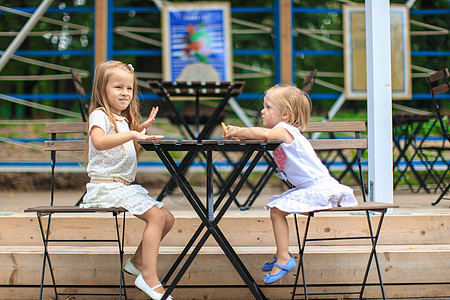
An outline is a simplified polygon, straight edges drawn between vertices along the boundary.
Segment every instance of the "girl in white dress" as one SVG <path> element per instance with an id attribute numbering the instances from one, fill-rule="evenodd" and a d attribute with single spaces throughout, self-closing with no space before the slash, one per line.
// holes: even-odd
<path id="1" fill-rule="evenodd" d="M 142 240 L 132 258 L 127 260 L 124 266 L 125 271 L 136 276 L 135 285 L 153 299 L 161 299 L 164 290 L 159 281 L 157 273 L 157 259 L 160 242 L 170 230 L 174 223 L 174 217 L 162 204 L 149 196 L 147 190 L 138 184 L 131 184 L 135 179 L 137 168 L 137 151 L 140 147 L 136 140 L 160 139 L 164 137 L 160 135 L 146 135 L 147 130 L 155 120 L 159 107 L 153 108 L 148 119 L 139 125 L 139 109 L 136 97 L 137 93 L 137 80 L 132 66 L 116 61 L 108 61 L 99 64 L 95 70 L 89 114 L 88 139 L 87 153 L 88 159 L 87 171 L 91 181 L 86 185 L 87 191 L 83 199 L 82 207 L 122 207 L 146 223 L 143 234 Z"/>
<path id="2" fill-rule="evenodd" d="M 289 252 L 289 230 L 286 218 L 290 213 L 303 213 L 320 209 L 325 209 L 338 206 L 356 206 L 357 202 L 350 187 L 341 184 L 333 178 L 317 156 L 309 141 L 300 133 L 308 124 L 311 111 L 311 105 L 310 100 L 306 93 L 291 85 L 278 85 L 271 88 L 265 93 L 263 110 L 261 110 L 263 127 L 241 127 L 228 125 L 224 131 L 224 138 L 230 138 L 272 140 L 280 140 L 284 142 L 272 152 L 279 171 L 278 176 L 292 184 L 294 188 L 288 190 L 282 194 L 271 197 L 264 209 L 270 209 L 270 216 L 272 223 L 277 250 L 273 262 L 267 262 L 262 267 L 262 271 L 270 271 L 263 280 L 267 285 L 280 279 L 290 270 L 297 265 Z"/>

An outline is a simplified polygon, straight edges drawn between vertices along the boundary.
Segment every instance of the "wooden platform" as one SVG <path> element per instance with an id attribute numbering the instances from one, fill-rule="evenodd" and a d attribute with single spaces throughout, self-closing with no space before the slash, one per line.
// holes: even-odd
<path id="1" fill-rule="evenodd" d="M 444 201 L 435 208 L 430 205 L 436 195 L 414 194 L 406 191 L 396 193 L 393 201 L 401 207 L 386 215 L 379 242 L 378 251 L 387 298 L 409 298 L 450 297 L 450 203 Z M 48 193 L 0 193 L 2 208 L 0 218 L 0 299 L 37 299 L 42 261 L 42 244 L 36 216 L 22 212 L 25 207 L 48 204 Z M 278 191 L 264 191 L 251 210 L 242 212 L 233 207 L 219 224 L 221 228 L 267 297 L 271 299 L 289 299 L 294 280 L 292 272 L 270 287 L 263 284 L 263 273 L 259 268 L 265 261 L 270 260 L 275 250 L 270 220 L 267 212 L 262 208 L 268 196 Z M 336 290 L 343 291 L 355 291 L 360 283 L 368 257 L 369 246 L 349 241 L 331 245 L 326 242 L 313 246 L 308 246 L 305 254 L 308 283 L 312 285 L 311 292 Z M 240 278 L 214 241 L 210 239 L 182 279 L 179 287 L 172 294 L 177 299 L 253 299 Z M 75 291 L 78 286 L 85 285 L 97 290 L 118 283 L 118 256 L 116 247 L 98 244 L 87 247 L 50 246 L 58 285 L 67 286 L 67 291 Z M 181 196 L 176 194 L 167 198 L 165 204 L 176 216 L 176 224 L 161 246 L 158 269 L 162 278 L 200 222 Z M 68 214 L 54 217 L 54 239 L 62 235 L 66 238 L 81 239 L 88 237 L 115 235 L 112 219 L 106 214 L 86 214 L 81 217 Z M 316 236 L 350 236 L 366 232 L 365 215 L 357 213 L 347 213 L 328 215 L 324 213 L 312 219 L 310 233 Z M 144 223 L 127 214 L 125 258 L 129 257 L 134 251 L 140 239 Z M 69 205 L 77 201 L 81 193 L 56 193 L 58 204 Z M 126 275 L 129 299 L 147 299 L 133 285 L 134 277 Z M 369 286 L 364 296 L 368 298 L 381 298 L 379 287 Z M 293 229 L 291 235 L 291 251 L 294 255 L 298 251 Z M 368 282 L 375 282 L 375 269 L 372 269 Z M 52 296 L 51 289 L 46 289 L 44 300 Z M 351 298 L 355 295 L 343 295 L 342 298 Z M 332 286 L 344 282 L 344 287 Z M 325 287 L 314 286 L 326 283 Z"/>

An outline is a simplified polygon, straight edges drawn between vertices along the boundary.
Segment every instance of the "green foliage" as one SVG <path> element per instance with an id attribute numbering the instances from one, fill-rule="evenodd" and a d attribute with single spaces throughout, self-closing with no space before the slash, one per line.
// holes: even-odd
<path id="1" fill-rule="evenodd" d="M 273 75 L 267 77 L 246 79 L 245 93 L 256 93 L 255 99 L 247 99 L 240 102 L 241 106 L 258 112 L 264 91 L 275 83 L 276 59 L 270 55 L 246 55 L 233 57 L 234 63 L 250 66 L 250 70 L 234 66 L 233 73 L 241 75 L 246 75 L 263 70 L 270 70 Z M 272 32 L 257 34 L 233 34 L 232 41 L 234 50 L 274 50 L 276 46 L 275 19 L 273 13 L 249 13 L 233 12 L 232 18 L 273 28 Z M 114 13 L 114 27 L 161 28 L 161 14 L 157 12 L 140 12 L 131 8 L 156 8 L 153 1 L 131 0 L 118 0 L 113 2 L 116 7 L 129 7 L 131 10 Z M 68 34 L 68 44 L 64 50 L 94 50 L 94 16 L 92 12 L 46 12 L 45 17 L 64 22 L 68 22 L 90 28 L 88 32 Z M 342 43 L 343 35 L 335 32 L 342 30 L 342 15 L 336 12 L 314 14 L 308 13 L 294 13 L 293 25 L 295 29 L 309 29 L 326 30 L 321 36 Z M 45 81 L 20 80 L 2 82 L 2 94 L 74 94 L 74 89 L 71 80 L 49 80 Z M 47 34 L 28 36 L 20 46 L 19 51 L 41 50 L 61 50 L 61 42 L 67 32 L 74 29 L 40 20 L 32 31 L 51 32 Z M 309 71 L 315 68 L 323 72 L 343 73 L 343 57 L 338 55 L 334 56 L 300 56 L 294 58 L 295 71 Z M 32 118 L 57 118 L 61 116 L 2 101 L 0 101 L 1 119 Z M 1 70 L 1 76 L 68 74 L 64 72 L 29 64 L 13 59 Z M 449 51 L 449 34 L 444 35 L 411 35 L 411 51 L 439 50 Z M 26 56 L 32 59 L 93 72 L 93 56 L 59 56 Z M 134 64 L 137 72 L 162 73 L 161 56 L 116 56 L 113 58 Z M 342 48 L 294 31 L 293 42 L 295 50 L 342 50 Z M 140 49 L 160 51 L 160 47 L 121 35 L 116 32 L 114 36 L 114 50 Z M 29 18 L 15 14 L 0 11 L 0 32 L 19 32 Z M 437 70 L 449 65 L 449 57 L 412 56 L 412 65 Z M 343 2 L 335 0 L 293 0 L 293 8 L 319 8 L 342 9 Z M 448 14 L 428 14 L 424 15 L 410 14 L 411 20 L 448 29 Z M 348 101 L 341 110 L 339 117 L 359 117 L 366 108 L 365 101 Z M 262 0 L 233 0 L 229 2 L 233 8 L 244 8 L 255 7 L 272 8 L 276 1 Z M 94 8 L 95 0 L 72 0 L 70 1 L 54 1 L 50 8 Z M 448 9 L 448 0 L 416 0 L 411 10 L 426 9 Z M 12 8 L 35 8 L 41 4 L 42 0 L 0 0 L 0 5 Z M 58 101 L 51 99 L 43 99 L 40 103 L 75 111 L 79 110 L 76 101 Z M 335 100 L 315 100 L 313 104 L 314 114 L 324 116 Z M 408 106 L 432 110 L 431 100 L 415 100 L 399 102 Z M 424 77 L 413 77 L 413 93 L 427 93 Z M 14 39 L 14 35 L 0 35 L 0 50 L 5 50 Z M 337 93 L 329 88 L 316 84 L 313 91 L 313 101 L 315 93 Z M 157 41 L 161 40 L 161 32 L 146 32 L 137 34 Z M 325 81 L 338 86 L 344 86 L 344 80 L 340 77 L 326 77 Z M 91 89 L 92 77 L 83 78 L 82 86 L 88 94 Z M 249 29 L 248 26 L 233 21 L 232 29 Z M 418 25 L 411 24 L 411 31 L 427 30 Z M 392 4 L 405 4 L 405 0 L 392 0 Z M 302 78 L 296 77 L 297 85 L 302 86 Z M 443 104 L 443 109 L 450 109 L 450 104 Z M 172 2 L 187 2 L 184 0 L 177 0 Z M 362 4 L 364 0 L 353 1 Z M 149 92 L 143 88 L 142 92 Z"/>

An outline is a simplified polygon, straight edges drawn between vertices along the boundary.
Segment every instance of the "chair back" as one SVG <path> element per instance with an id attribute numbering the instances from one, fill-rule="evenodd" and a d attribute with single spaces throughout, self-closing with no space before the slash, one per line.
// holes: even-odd
<path id="1" fill-rule="evenodd" d="M 317 74 L 318 70 L 316 69 L 312 70 L 309 75 L 305 78 L 303 82 L 303 86 L 302 90 L 309 95 L 311 94 L 315 81 Z"/>
<path id="2" fill-rule="evenodd" d="M 82 81 L 81 78 L 76 71 L 72 68 L 70 70 L 72 78 L 72 83 L 73 81 L 75 91 L 77 96 L 77 100 L 79 105 L 80 111 L 82 118 L 83 122 L 87 121 L 88 110 L 88 106 L 86 102 L 85 101 L 85 96 L 86 94 L 84 89 L 81 85 Z"/>
<path id="3" fill-rule="evenodd" d="M 426 77 L 427 82 L 428 90 L 432 97 L 437 116 L 442 130 L 444 138 L 446 138 L 450 143 L 450 136 L 447 129 L 447 125 L 444 122 L 443 116 L 436 98 L 435 96 L 441 94 L 450 92 L 449 76 L 449 72 L 448 68 L 445 68 L 432 74 Z"/>
<path id="4" fill-rule="evenodd" d="M 80 133 L 86 134 L 87 130 L 87 122 L 79 123 L 47 123 L 46 126 L 45 131 L 47 134 L 51 134 L 51 140 L 44 143 L 44 151 L 51 151 L 51 197 L 50 206 L 53 206 L 54 199 L 55 177 L 56 153 L 60 151 L 84 151 L 86 146 L 86 136 L 80 138 L 68 139 L 64 138 L 62 139 L 57 137 L 61 135 L 81 134 Z"/>
<path id="5" fill-rule="evenodd" d="M 347 168 L 341 175 L 341 178 L 336 178 L 340 181 L 345 173 L 350 172 L 356 177 L 361 187 L 364 202 L 367 202 L 366 195 L 366 188 L 364 182 L 362 167 L 362 152 L 368 147 L 367 138 L 361 136 L 361 133 L 366 132 L 366 125 L 364 121 L 352 121 L 350 122 L 309 122 L 307 128 L 301 132 L 304 133 L 325 133 L 329 136 L 318 139 L 311 139 L 309 140 L 311 144 L 316 151 L 324 151 L 330 153 L 336 153 L 336 158 L 339 157 L 343 160 Z M 350 159 L 345 158 L 350 153 L 344 154 L 343 151 L 345 150 L 356 150 L 356 156 Z M 359 174 L 356 174 L 352 169 L 352 165 L 356 162 L 358 166 Z M 346 136 L 341 138 L 337 136 L 342 133 L 354 135 L 351 137 Z M 327 156 L 327 160 L 331 156 Z"/>

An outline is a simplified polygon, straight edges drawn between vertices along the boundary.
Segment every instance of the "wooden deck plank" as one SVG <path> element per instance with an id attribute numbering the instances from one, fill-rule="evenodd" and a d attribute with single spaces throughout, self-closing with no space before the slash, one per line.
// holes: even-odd
<path id="1" fill-rule="evenodd" d="M 200 289 L 184 288 L 176 290 L 171 294 L 178 300 L 204 299 L 213 300 L 219 300 L 230 299 L 243 300 L 254 299 L 248 290 L 249 289 L 236 287 L 228 288 L 204 288 Z M 390 296 L 390 299 L 397 298 L 412 298 L 410 299 L 440 297 L 437 299 L 448 299 L 448 286 L 442 285 L 422 285 L 420 286 L 385 286 L 386 294 Z M 39 289 L 34 287 L 27 287 L 25 288 L 1 288 L 0 292 L 4 293 L 8 300 L 34 300 L 39 293 Z M 288 299 L 293 288 L 287 287 L 264 287 L 263 285 L 262 290 L 267 297 L 272 300 L 284 299 Z M 130 280 L 128 280 L 127 294 L 129 299 L 141 300 L 147 299 L 144 294 L 131 285 Z M 380 298 L 380 291 L 378 287 L 371 287 L 367 287 L 365 296 L 368 298 Z M 66 291 L 71 292 L 99 292 L 99 288 L 93 289 L 85 289 L 67 288 Z M 43 299 L 49 299 L 54 296 L 50 289 L 46 289 Z M 75 296 L 77 300 L 92 299 L 92 297 Z M 354 295 L 347 295 L 345 294 L 340 297 L 347 299 L 354 298 Z M 308 291 L 315 292 L 321 291 L 311 287 Z M 317 297 L 311 296 L 310 299 L 318 299 Z M 336 299 L 336 297 L 329 297 L 329 299 Z M 326 299 L 323 295 L 320 299 Z M 109 291 L 107 290 L 101 289 L 101 291 Z M 340 291 L 343 291 L 341 287 Z"/>
<path id="2" fill-rule="evenodd" d="M 391 215 L 387 214 L 385 218 L 379 244 L 405 245 L 412 244 L 445 244 L 450 242 L 450 215 Z M 250 211 L 248 212 L 231 212 L 226 214 L 219 224 L 232 245 L 240 246 L 251 245 L 274 245 L 271 223 L 268 213 L 264 211 Z M 52 216 L 53 228 L 52 238 L 58 238 L 65 237 L 73 239 L 98 238 L 105 236 L 115 237 L 114 221 L 109 213 L 76 215 L 68 213 L 68 214 Z M 354 236 L 363 232 L 367 232 L 366 215 L 360 212 L 348 213 L 343 212 L 338 215 L 331 215 L 327 212 L 321 212 L 312 219 L 310 231 L 310 237 Z M 0 245 L 41 245 L 42 242 L 35 213 L 15 213 L 0 217 L 0 227 L 2 231 L 0 238 Z M 197 228 L 200 222 L 193 212 L 185 211 L 183 212 L 174 212 L 176 221 L 172 230 L 164 240 L 162 244 L 176 246 L 185 245 Z M 134 246 L 139 243 L 144 223 L 127 213 L 126 230 L 126 245 Z M 293 246 L 296 242 L 295 230 L 290 230 L 290 241 Z M 305 225 L 306 217 L 299 217 L 301 231 Z M 293 217 L 288 217 L 289 227 L 293 228 L 294 222 Z M 208 240 L 206 245 L 215 245 L 214 240 Z M 347 244 L 354 243 L 362 243 L 357 241 L 346 241 Z M 378 220 L 379 216 L 375 216 L 374 225 Z"/>
<path id="3" fill-rule="evenodd" d="M 398 284 L 387 289 L 387 298 L 411 296 L 410 290 L 402 284 L 427 284 L 416 290 L 416 296 L 446 296 L 450 280 L 448 270 L 450 266 L 450 245 L 414 245 L 394 246 L 387 245 L 377 247 L 385 285 Z M 77 248 L 60 246 L 51 248 L 54 267 L 59 279 L 59 284 L 72 284 L 74 279 L 78 285 L 93 284 L 115 284 L 117 280 L 117 247 L 87 247 Z M 354 284 L 359 284 L 368 256 L 368 247 L 336 247 L 310 246 L 305 255 L 307 276 L 310 284 L 326 283 L 331 284 L 339 282 Z M 42 251 L 41 247 L 0 247 L 0 266 L 3 270 L 0 275 L 0 284 L 18 287 L 22 285 L 39 285 Z M 181 285 L 201 284 L 214 285 L 243 285 L 241 280 L 218 246 L 204 248 L 181 281 Z M 263 273 L 259 268 L 262 263 L 270 259 L 275 247 L 252 247 L 236 247 L 236 251 L 259 285 L 262 284 Z M 160 275 L 165 273 L 183 247 L 162 247 L 158 263 Z M 285 299 L 291 290 L 285 286 L 293 283 L 294 277 L 292 272 L 275 285 L 284 290 L 273 299 L 279 299 L 283 294 Z M 192 299 L 192 294 L 186 294 L 184 289 L 179 288 L 173 295 L 180 299 Z M 136 247 L 125 247 L 125 258 L 129 257 Z M 379 289 L 375 289 L 365 297 L 379 297 Z M 374 282 L 376 275 L 373 269 L 369 277 L 369 282 Z M 126 283 L 132 284 L 133 277 L 126 275 Z M 193 290 L 194 294 L 202 294 L 203 290 Z M 435 285 L 433 290 L 425 289 L 430 285 Z M 290 251 L 297 257 L 293 246 Z M 232 299 L 249 299 L 238 296 Z M 264 290 L 269 292 L 273 288 Z M 215 291 L 220 294 L 221 289 Z"/>

